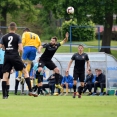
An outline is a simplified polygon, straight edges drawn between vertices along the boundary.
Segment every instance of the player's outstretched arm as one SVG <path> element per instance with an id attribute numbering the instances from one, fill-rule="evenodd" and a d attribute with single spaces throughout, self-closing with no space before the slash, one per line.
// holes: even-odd
<path id="1" fill-rule="evenodd" d="M 68 63 L 68 67 L 66 71 L 67 72 L 69 72 L 70 67 L 73 61 L 74 60 L 70 60 L 69 65 Z"/>
<path id="2" fill-rule="evenodd" d="M 64 40 L 59 43 L 62 45 L 68 41 L 69 34 L 68 31 L 65 35 L 65 36 Z"/>
<path id="3" fill-rule="evenodd" d="M 41 53 L 41 48 L 42 50 L 43 46 L 39 46 L 38 51 L 38 53 Z"/>

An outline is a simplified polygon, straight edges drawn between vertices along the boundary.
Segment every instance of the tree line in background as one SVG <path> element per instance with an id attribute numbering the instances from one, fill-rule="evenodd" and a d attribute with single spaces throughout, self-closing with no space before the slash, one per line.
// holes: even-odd
<path id="1" fill-rule="evenodd" d="M 104 31 L 102 41 L 102 46 L 110 46 L 111 42 L 112 29 L 113 23 L 113 14 L 117 14 L 117 0 L 86 0 L 51 0 L 51 3 L 50 0 L 26 0 L 28 1 L 22 0 L 3 0 L 5 1 L 0 1 L 0 16 L 1 26 L 5 26 L 11 21 L 16 21 L 19 27 L 20 26 L 25 26 L 31 28 L 32 31 L 42 36 L 43 39 L 47 40 L 52 36 L 56 35 L 62 37 L 67 29 L 64 21 L 66 21 L 70 22 L 68 25 L 68 27 L 71 22 L 71 25 L 86 25 L 90 22 L 92 22 L 95 24 L 100 24 L 104 26 Z M 73 30 L 73 33 L 76 41 L 78 35 L 80 41 L 80 37 L 81 33 L 84 36 L 83 40 L 90 40 L 85 38 L 90 38 L 90 36 L 84 37 L 86 34 L 87 36 L 89 32 L 85 30 L 81 29 L 77 31 Z M 74 7 L 75 11 L 74 15 L 71 15 L 73 16 L 67 14 L 66 10 L 68 6 L 70 6 Z M 108 53 L 112 53 L 111 52 L 110 48 L 101 48 L 100 52 L 101 51 Z M 61 35 L 61 29 L 59 28 L 62 24 L 64 31 L 63 30 Z M 70 19 L 72 19 L 72 23 L 71 21 Z M 2 31 L 5 32 L 5 30 Z"/>

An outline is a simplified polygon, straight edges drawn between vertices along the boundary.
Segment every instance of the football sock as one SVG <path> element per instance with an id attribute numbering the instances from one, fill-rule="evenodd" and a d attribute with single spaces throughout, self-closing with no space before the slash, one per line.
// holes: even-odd
<path id="1" fill-rule="evenodd" d="M 22 76 L 22 71 L 18 71 L 18 77 L 21 78 Z"/>
<path id="2" fill-rule="evenodd" d="M 76 85 L 73 85 L 73 89 L 75 93 L 76 91 Z"/>
<path id="3" fill-rule="evenodd" d="M 6 95 L 6 81 L 2 81 L 2 92 L 4 98 Z"/>
<path id="4" fill-rule="evenodd" d="M 6 92 L 7 94 L 5 95 L 9 96 L 9 91 L 10 85 L 6 85 Z"/>
<path id="5" fill-rule="evenodd" d="M 42 86 L 39 86 L 38 89 L 38 95 L 39 95 L 42 89 Z"/>
<path id="6" fill-rule="evenodd" d="M 31 63 L 28 63 L 26 67 L 27 71 L 30 72 L 31 67 Z"/>
<path id="7" fill-rule="evenodd" d="M 81 95 L 82 91 L 83 91 L 83 87 L 79 86 L 78 89 L 79 94 Z"/>
<path id="8" fill-rule="evenodd" d="M 37 90 L 38 86 L 36 85 L 32 88 L 34 91 L 35 92 Z"/>
<path id="9" fill-rule="evenodd" d="M 31 84 L 29 76 L 28 78 L 25 78 L 26 83 L 30 92 L 32 91 L 31 88 Z"/>
<path id="10" fill-rule="evenodd" d="M 68 88 L 66 88 L 66 93 L 68 93 Z"/>
<path id="11" fill-rule="evenodd" d="M 57 73 L 55 73 L 55 84 L 58 85 L 59 83 L 59 74 Z"/>
<path id="12" fill-rule="evenodd" d="M 19 82 L 18 80 L 15 80 L 15 94 L 17 94 L 17 93 Z"/>

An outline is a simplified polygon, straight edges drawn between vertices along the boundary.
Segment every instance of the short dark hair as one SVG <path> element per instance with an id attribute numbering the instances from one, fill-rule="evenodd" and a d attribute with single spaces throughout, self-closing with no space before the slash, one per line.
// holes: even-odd
<path id="1" fill-rule="evenodd" d="M 79 44 L 78 47 L 81 46 L 84 48 L 85 47 L 81 44 Z"/>
<path id="2" fill-rule="evenodd" d="M 98 70 L 96 67 L 95 71 Z"/>
<path id="3" fill-rule="evenodd" d="M 11 30 L 15 30 L 15 29 L 17 26 L 15 22 L 11 22 L 9 25 L 9 26 Z"/>
<path id="4" fill-rule="evenodd" d="M 57 41 L 58 40 L 56 36 L 55 36 L 51 38 L 56 40 L 54 41 Z"/>
<path id="5" fill-rule="evenodd" d="M 30 29 L 29 28 L 25 28 L 23 31 L 23 32 L 26 31 L 30 31 Z"/>

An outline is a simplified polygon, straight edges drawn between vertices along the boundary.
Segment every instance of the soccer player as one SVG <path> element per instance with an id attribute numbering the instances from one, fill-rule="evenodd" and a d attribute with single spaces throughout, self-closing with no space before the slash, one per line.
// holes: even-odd
<path id="1" fill-rule="evenodd" d="M 61 93 L 63 90 L 64 89 L 60 86 L 59 81 L 59 70 L 52 60 L 51 60 L 58 48 L 66 42 L 68 41 L 68 35 L 69 37 L 68 31 L 65 36 L 64 40 L 59 43 L 57 43 L 57 37 L 52 37 L 50 43 L 44 44 L 44 45 L 39 47 L 38 52 L 41 53 L 41 49 L 44 48 L 45 48 L 45 50 L 43 54 L 42 54 L 40 58 L 38 72 L 40 73 L 43 69 L 43 68 L 45 65 L 48 69 L 53 70 L 54 70 L 55 74 L 55 83 L 56 85 L 55 86 L 60 89 L 61 89 Z M 37 76 L 40 77 L 41 80 L 41 75 Z M 41 88 L 43 87 L 39 87 L 39 91 Z"/>
<path id="2" fill-rule="evenodd" d="M 29 75 L 25 67 L 25 66 L 20 57 L 19 54 L 20 53 L 23 52 L 23 49 L 20 36 L 14 32 L 17 30 L 17 27 L 15 22 L 11 22 L 9 26 L 9 33 L 3 36 L 0 42 L 0 47 L 1 49 L 4 45 L 5 50 L 5 54 L 3 68 L 3 74 L 2 87 L 2 91 L 3 99 L 7 99 L 8 98 L 6 94 L 6 84 L 8 80 L 9 73 L 11 70 L 13 66 L 15 70 L 18 71 L 23 71 L 24 76 L 27 84 L 28 85 L 29 93 L 30 96 L 33 95 L 35 96 L 36 95 L 32 93 L 31 89 L 31 85 Z M 19 48 L 19 52 L 18 51 Z"/>
<path id="3" fill-rule="evenodd" d="M 38 72 L 38 65 L 40 58 L 40 56 L 37 61 L 38 62 L 34 64 L 33 71 L 33 75 L 36 79 L 37 82 L 36 85 L 32 88 L 36 91 L 38 88 L 38 95 L 40 95 L 40 91 L 43 95 L 42 91 L 43 90 L 37 87 L 40 87 L 42 88 L 43 83 L 42 85 L 43 79 L 43 78 L 45 71 L 46 67 L 44 66 L 42 71 L 40 72 Z"/>
<path id="4" fill-rule="evenodd" d="M 77 97 L 76 96 L 76 87 L 78 78 L 79 78 L 80 84 L 80 86 L 78 88 L 78 98 L 81 98 L 81 94 L 84 86 L 85 72 L 85 62 L 87 62 L 87 71 L 88 71 L 90 66 L 89 65 L 89 58 L 87 54 L 83 52 L 84 50 L 84 49 L 83 45 L 79 45 L 78 48 L 78 53 L 75 53 L 72 57 L 68 65 L 68 67 L 66 71 L 67 72 L 69 72 L 70 67 L 73 61 L 75 61 L 74 69 L 73 74 L 73 79 L 74 77 L 73 81 L 74 79 L 73 83 L 73 87 L 74 91 L 73 98 Z"/>
<path id="5" fill-rule="evenodd" d="M 0 80 L 2 80 L 3 76 L 3 71 L 2 71 L 4 60 L 4 55 L 5 53 L 4 48 L 0 48 Z M 10 87 L 9 82 L 10 74 L 14 73 L 13 72 L 13 68 L 9 73 L 8 80 L 6 84 L 6 94 L 8 98 L 9 94 L 9 89 Z M 1 42 L 1 38 L 0 40 Z"/>
<path id="6" fill-rule="evenodd" d="M 23 51 L 22 58 L 25 64 L 26 62 L 27 64 L 26 69 L 27 67 L 28 73 L 30 70 L 32 61 L 35 60 L 37 48 L 41 45 L 41 43 L 40 39 L 38 35 L 32 32 L 31 32 L 29 28 L 25 28 L 24 31 L 23 35 L 22 36 Z M 19 76 L 20 78 L 22 75 L 20 71 Z"/>

